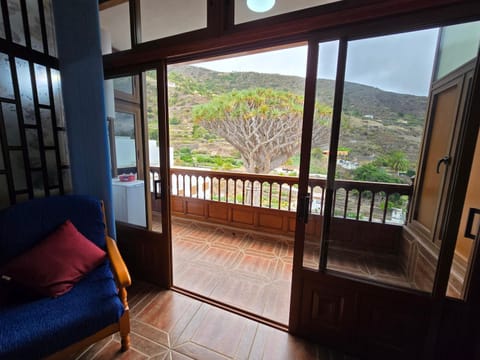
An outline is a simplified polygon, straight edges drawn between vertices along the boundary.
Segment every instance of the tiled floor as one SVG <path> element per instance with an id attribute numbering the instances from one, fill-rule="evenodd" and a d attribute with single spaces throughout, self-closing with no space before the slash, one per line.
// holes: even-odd
<path id="1" fill-rule="evenodd" d="M 293 255 L 293 240 L 280 236 L 268 236 L 246 231 L 175 218 L 172 224 L 173 250 L 173 282 L 175 286 L 250 312 L 278 322 L 284 324 L 288 324 Z"/>
<path id="2" fill-rule="evenodd" d="M 283 324 L 288 324 L 293 256 L 293 239 L 284 236 L 262 234 L 242 229 L 237 229 L 180 218 L 172 218 L 174 285 L 178 287 Z M 329 249 L 327 268 L 382 282 L 403 287 L 411 287 L 394 256 L 373 254 L 366 252 L 352 252 L 336 249 Z M 318 270 L 319 249 L 317 245 L 306 245 L 304 261 L 304 266 Z"/>
<path id="3" fill-rule="evenodd" d="M 283 331 L 264 325 L 172 291 L 160 289 L 147 283 L 135 282 L 129 290 L 129 297 L 131 321 L 131 349 L 124 353 L 119 352 L 120 344 L 118 335 L 110 336 L 90 347 L 82 353 L 76 356 L 77 360 L 143 359 L 176 360 L 202 359 L 209 360 L 241 359 L 308 360 L 324 360 L 351 359 L 347 356 L 294 337 Z"/>

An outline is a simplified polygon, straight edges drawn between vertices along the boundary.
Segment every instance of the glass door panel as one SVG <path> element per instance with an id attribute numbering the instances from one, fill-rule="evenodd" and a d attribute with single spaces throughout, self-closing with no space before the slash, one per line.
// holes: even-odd
<path id="1" fill-rule="evenodd" d="M 142 120 L 140 102 L 132 101 L 125 101 L 123 96 L 119 96 L 122 90 L 117 88 L 116 84 L 125 82 L 130 79 L 133 81 L 134 77 L 129 77 L 126 79 L 121 79 L 114 81 L 112 86 L 115 90 L 114 111 L 114 117 L 109 116 L 109 129 L 111 145 L 112 173 L 113 178 L 112 181 L 113 201 L 116 221 L 138 226 L 147 227 L 146 217 L 145 178 L 143 160 L 143 151 Z"/>
<path id="2" fill-rule="evenodd" d="M 323 223 L 326 195 L 326 181 L 328 170 L 329 151 L 332 119 L 334 101 L 339 41 L 332 41 L 330 42 L 320 43 L 318 47 L 318 60 L 313 128 L 310 155 L 310 159 L 308 191 L 310 197 L 308 222 L 305 229 L 305 241 L 303 261 L 303 267 L 313 269 L 319 269 L 320 252 Z"/>
<path id="3" fill-rule="evenodd" d="M 149 180 L 149 191 L 151 204 L 152 226 L 151 230 L 158 232 L 162 232 L 162 216 L 161 171 L 160 150 L 161 152 L 159 137 L 159 125 L 158 102 L 157 75 L 157 70 L 151 70 L 144 73 L 145 93 L 145 102 L 147 125 L 148 156 L 147 163 L 148 167 L 147 171 Z"/>
<path id="4" fill-rule="evenodd" d="M 428 97 L 438 35 L 438 29 L 427 30 L 359 40 L 348 42 L 343 100 L 338 147 L 330 160 L 336 161 L 333 186 L 332 213 L 326 248 L 328 269 L 359 277 L 399 286 L 417 288 L 414 282 L 406 272 L 408 257 L 402 237 L 402 228 L 406 220 L 408 205 L 413 191 L 412 178 L 415 174 L 420 151 L 423 130 L 428 107 Z"/>

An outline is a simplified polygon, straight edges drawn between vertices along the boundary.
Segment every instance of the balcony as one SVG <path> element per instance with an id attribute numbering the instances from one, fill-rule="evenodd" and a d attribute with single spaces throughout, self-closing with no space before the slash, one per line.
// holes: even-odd
<path id="1" fill-rule="evenodd" d="M 174 279 L 174 285 L 251 313 L 265 317 L 281 324 L 287 324 L 290 294 L 298 184 L 298 179 L 294 177 L 222 172 L 185 168 L 171 168 L 171 197 Z M 334 217 L 332 221 L 327 268 L 352 275 L 405 287 L 413 286 L 407 279 L 401 259 L 401 233 L 412 190 L 411 186 L 405 185 L 348 181 L 340 181 L 335 184 L 334 199 Z M 322 227 L 326 179 L 312 178 L 309 183 L 309 191 L 312 195 L 306 232 L 304 266 L 313 269 L 319 269 L 319 241 Z M 405 200 L 403 208 L 392 208 L 389 201 L 401 197 Z M 159 178 L 159 168 L 151 168 L 152 183 Z"/>

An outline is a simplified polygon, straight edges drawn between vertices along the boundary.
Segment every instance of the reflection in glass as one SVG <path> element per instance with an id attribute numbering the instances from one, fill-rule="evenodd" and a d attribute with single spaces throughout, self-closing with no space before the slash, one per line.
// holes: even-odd
<path id="1" fill-rule="evenodd" d="M 38 51 L 43 52 L 43 44 L 41 24 L 40 19 L 38 5 L 38 0 L 26 0 L 28 20 L 29 25 L 30 33 L 31 46 L 33 50 L 37 50 Z"/>
<path id="2" fill-rule="evenodd" d="M 26 134 L 26 138 L 29 156 L 30 167 L 33 168 L 41 168 L 41 160 L 40 156 L 39 147 L 38 134 L 36 129 L 27 129 L 25 130 Z"/>
<path id="3" fill-rule="evenodd" d="M 55 145 L 54 136 L 54 131 L 52 123 L 51 115 L 51 111 L 48 109 L 40 109 L 40 113 L 42 126 L 43 136 L 44 146 L 53 146 Z"/>
<path id="4" fill-rule="evenodd" d="M 0 96 L 5 98 L 14 99 L 14 93 L 12 80 L 10 68 L 9 56 L 3 53 L 0 53 Z"/>
<path id="5" fill-rule="evenodd" d="M 31 174 L 34 197 L 36 198 L 45 196 L 45 191 L 43 179 L 43 172 L 41 171 L 32 171 Z"/>
<path id="6" fill-rule="evenodd" d="M 336 163 L 334 177 L 334 208 L 327 238 L 327 268 L 359 277 L 404 287 L 412 287 L 413 282 L 406 272 L 405 260 L 400 252 L 402 227 L 405 223 L 411 189 L 411 176 L 415 174 L 420 151 L 438 34 L 438 29 L 426 30 L 358 40 L 348 42 L 343 102 L 340 126 L 340 132 Z"/>
<path id="7" fill-rule="evenodd" d="M 438 79 L 442 77 L 476 57 L 479 48 L 480 36 L 480 22 L 476 22 L 460 24 L 444 27 L 441 30 L 440 35 L 439 52 L 435 79 Z"/>
<path id="8" fill-rule="evenodd" d="M 102 43 L 106 43 L 110 41 L 111 45 L 111 49 L 102 49 L 104 54 L 110 53 L 116 51 L 126 50 L 131 48 L 130 23 L 129 6 L 128 2 L 123 2 L 123 3 L 100 10 L 100 22 L 102 33 Z"/>
<path id="9" fill-rule="evenodd" d="M 34 109 L 32 89 L 30 71 L 29 62 L 18 58 L 15 59 L 16 65 L 17 75 L 20 92 L 22 108 L 24 119 L 24 124 L 36 124 L 35 112 Z"/>
<path id="10" fill-rule="evenodd" d="M 63 166 L 69 165 L 69 153 L 68 146 L 67 135 L 65 131 L 58 131 L 59 148 L 61 163 L 62 167 Z"/>
<path id="11" fill-rule="evenodd" d="M 49 187 L 56 186 L 58 186 L 59 183 L 58 178 L 58 170 L 57 165 L 56 154 L 55 150 L 49 150 L 45 152 L 46 157 L 48 180 Z"/>
<path id="12" fill-rule="evenodd" d="M 38 100 L 40 104 L 50 105 L 49 95 L 48 84 L 48 79 L 46 70 L 45 66 L 43 66 L 38 64 L 34 64 L 36 84 L 37 90 Z"/>
<path id="13" fill-rule="evenodd" d="M 342 0 L 304 0 L 300 1 L 282 0 L 276 0 L 274 6 L 270 10 L 262 12 L 255 12 L 247 7 L 247 1 L 243 0 L 235 0 L 235 17 L 234 22 L 237 24 L 265 18 L 290 12 L 314 7 L 336 2 L 340 1 Z M 265 3 L 265 1 L 258 1 L 261 3 Z M 255 3 L 255 0 L 251 1 Z"/>
<path id="14" fill-rule="evenodd" d="M 2 9 L 0 5 L 0 38 L 1 38 L 5 39 L 6 37 L 4 25 Z"/>
<path id="15" fill-rule="evenodd" d="M 44 7 L 45 22 L 47 35 L 48 53 L 50 56 L 57 57 L 57 49 L 56 40 L 55 27 L 53 15 L 52 0 L 43 0 Z"/>
<path id="16" fill-rule="evenodd" d="M 26 45 L 23 24 L 22 13 L 20 4 L 20 0 L 7 0 L 8 8 L 8 12 L 12 37 L 13 42 L 24 46 Z"/>
<path id="17" fill-rule="evenodd" d="M 15 191 L 19 191 L 26 190 L 27 188 L 25 171 L 25 167 L 23 153 L 22 151 L 10 151 L 10 161 L 12 169 L 13 178 Z"/>
<path id="18" fill-rule="evenodd" d="M 134 122 L 135 118 L 134 114 L 122 112 L 115 112 L 115 148 L 117 159 L 117 169 L 125 168 L 136 167 L 135 126 Z"/>
<path id="19" fill-rule="evenodd" d="M 113 81 L 114 89 L 118 91 L 126 93 L 130 95 L 134 95 L 134 86 L 133 79 L 132 75 L 127 77 L 117 78 L 113 79 Z"/>
<path id="20" fill-rule="evenodd" d="M 317 73 L 316 98 L 310 158 L 309 178 L 310 208 L 309 223 L 306 228 L 306 237 L 303 261 L 303 266 L 308 268 L 319 269 L 319 260 L 322 223 L 325 203 L 325 187 L 328 168 L 328 152 L 330 140 L 336 74 L 339 43 L 338 41 L 319 43 L 319 55 Z"/>
<path id="21" fill-rule="evenodd" d="M 158 39 L 191 31 L 206 28 L 207 24 L 207 0 L 166 0 L 162 1 L 152 0 L 141 0 L 140 4 L 141 8 L 141 20 L 142 42 Z"/>
<path id="22" fill-rule="evenodd" d="M 51 73 L 51 77 L 53 93 L 55 110 L 56 119 L 56 123 L 58 127 L 65 127 L 64 116 L 64 111 L 62 93 L 61 84 L 61 80 L 59 71 L 54 69 L 50 69 Z"/>
<path id="23" fill-rule="evenodd" d="M 153 217 L 152 231 L 162 232 L 161 211 L 161 201 L 158 197 L 158 193 L 161 191 L 160 186 L 160 149 L 158 125 L 158 115 L 157 111 L 158 107 L 158 102 L 156 81 L 157 75 L 156 70 L 153 70 L 145 72 L 144 77 L 146 85 L 146 94 L 145 99 L 146 103 L 148 128 L 148 148 L 149 155 L 148 164 L 150 171 L 150 183 L 148 184 L 151 195 L 153 193 L 151 204 L 152 210 L 156 216 Z"/>
<path id="24" fill-rule="evenodd" d="M 6 132 L 7 138 L 7 144 L 10 146 L 21 146 L 21 142 L 19 126 L 16 109 L 16 104 L 2 103 L 2 113 L 5 125 Z"/>
<path id="25" fill-rule="evenodd" d="M 7 180 L 6 175 L 0 175 L 0 209 L 8 208 L 7 207 L 11 205 L 10 204 L 10 203 Z"/>

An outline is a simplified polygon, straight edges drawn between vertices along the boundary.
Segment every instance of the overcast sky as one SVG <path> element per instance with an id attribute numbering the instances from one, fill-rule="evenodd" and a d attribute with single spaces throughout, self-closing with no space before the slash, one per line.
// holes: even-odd
<path id="1" fill-rule="evenodd" d="M 349 42 L 347 60 L 346 81 L 369 85 L 388 91 L 426 96 L 429 88 L 438 33 L 437 29 L 426 30 L 360 40 Z M 231 72 L 252 71 L 257 72 L 300 76 L 305 78 L 307 50 L 306 46 L 299 47 L 201 63 L 194 65 L 222 72 Z M 335 75 L 338 46 L 337 42 L 322 43 L 320 47 L 318 78 L 334 79 Z"/>

